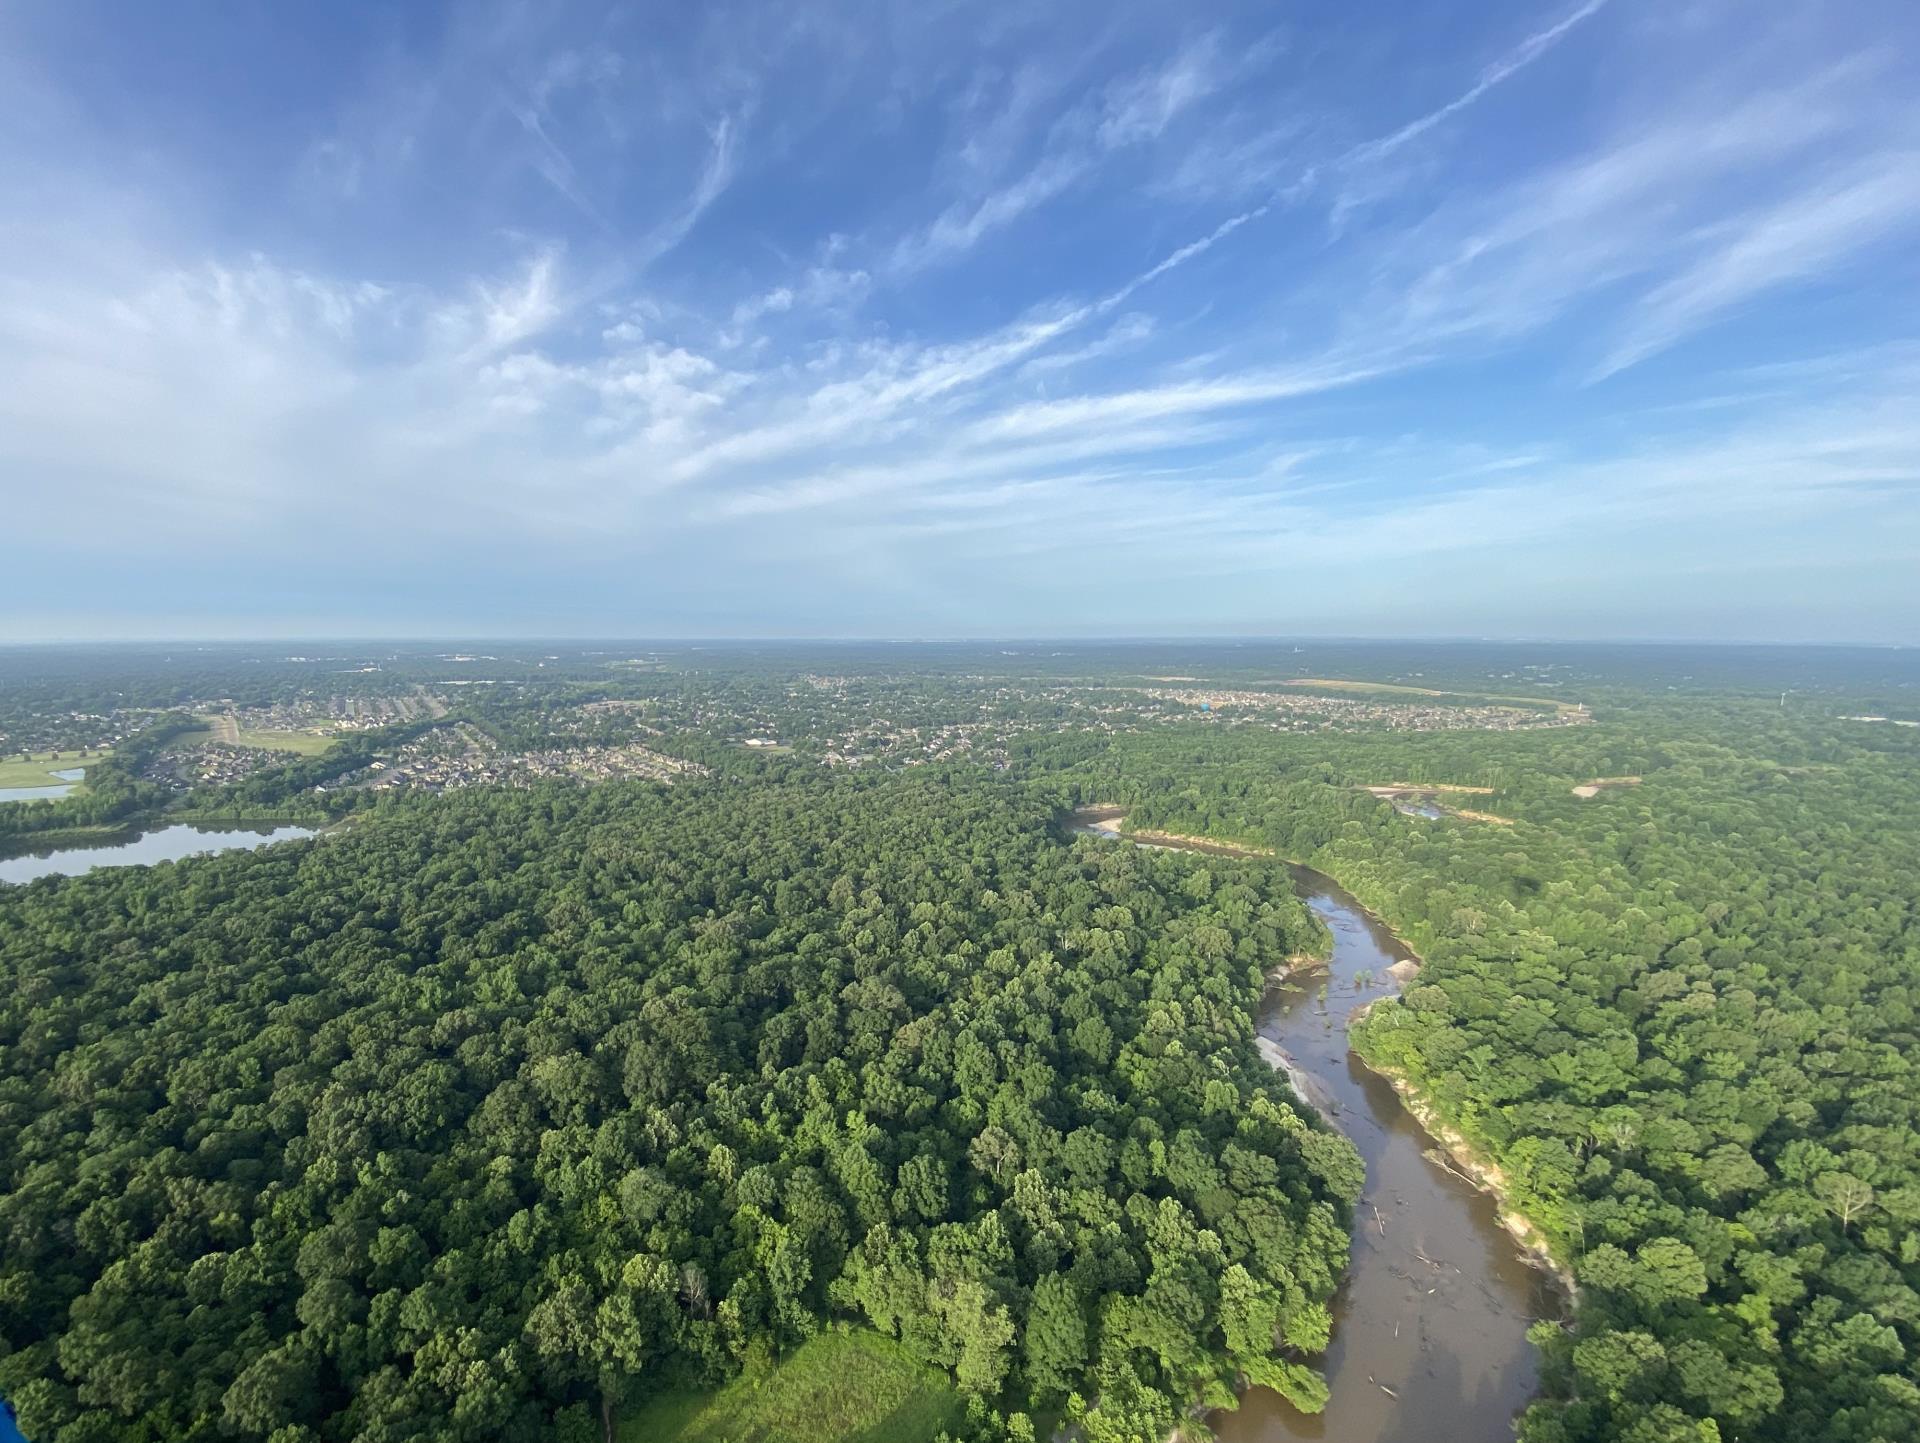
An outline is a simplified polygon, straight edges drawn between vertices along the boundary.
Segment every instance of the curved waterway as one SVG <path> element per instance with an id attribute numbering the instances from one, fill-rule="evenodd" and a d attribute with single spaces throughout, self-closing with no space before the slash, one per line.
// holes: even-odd
<path id="1" fill-rule="evenodd" d="M 1388 969 L 1414 955 L 1352 897 L 1325 875 L 1288 863 L 1295 891 L 1326 924 L 1334 941 L 1328 963 L 1300 969 L 1270 989 L 1257 1027 L 1262 1053 L 1287 1072 L 1296 1091 L 1353 1141 L 1366 1162 L 1366 1190 L 1355 1208 L 1350 1270 L 1334 1303 L 1333 1341 L 1321 1362 L 1332 1392 L 1324 1413 L 1305 1415 L 1268 1389 L 1249 1390 L 1237 1410 L 1208 1419 L 1222 1443 L 1278 1443 L 1282 1440 L 1321 1439 L 1344 1443 L 1493 1443 L 1511 1438 L 1514 1417 L 1537 1389 L 1536 1355 L 1524 1332 L 1535 1318 L 1560 1315 L 1561 1301 L 1551 1277 L 1526 1262 L 1515 1240 L 1499 1225 L 1495 1203 L 1447 1165 L 1390 1085 L 1351 1055 L 1346 1027 L 1355 1009 L 1399 991 L 1399 981 Z M 1074 816 L 1077 830 L 1117 838 L 1117 809 L 1088 809 Z M 1151 845 L 1232 855 L 1243 849 L 1158 837 Z"/>

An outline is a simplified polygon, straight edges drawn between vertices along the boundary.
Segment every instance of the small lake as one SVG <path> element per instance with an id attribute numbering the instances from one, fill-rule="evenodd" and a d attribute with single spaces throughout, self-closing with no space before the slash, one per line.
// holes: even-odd
<path id="1" fill-rule="evenodd" d="M 75 788 L 73 784 L 30 787 L 12 787 L 0 788 L 0 803 L 52 800 L 69 795 Z"/>
<path id="2" fill-rule="evenodd" d="M 84 777 L 85 767 L 49 768 L 46 774 L 56 779 L 56 783 L 40 786 L 0 788 L 0 803 L 23 801 L 56 799 L 70 794 Z M 8 1443 L 4 1433 L 0 1433 L 0 1443 Z"/>
<path id="3" fill-rule="evenodd" d="M 149 864 L 235 849 L 254 849 L 274 842 L 315 836 L 315 829 L 294 825 L 272 824 L 255 827 L 176 824 L 142 833 L 122 843 L 44 851 L 0 859 L 0 883 L 23 883 L 48 875 L 78 875 L 98 867 Z M 0 1431 L 0 1443 L 6 1443 L 6 1434 Z"/>
<path id="4" fill-rule="evenodd" d="M 1386 1082 L 1351 1055 L 1346 1028 L 1355 1009 L 1400 990 L 1391 968 L 1414 955 L 1335 881 L 1307 868 L 1287 864 L 1295 891 L 1329 928 L 1333 946 L 1328 963 L 1299 969 L 1270 988 L 1257 1025 L 1262 1053 L 1289 1076 L 1296 1092 L 1355 1143 L 1366 1165 L 1366 1188 L 1354 1212 L 1350 1270 L 1334 1300 L 1332 1343 L 1320 1363 L 1331 1389 L 1330 1403 L 1321 1415 L 1304 1415 L 1271 1390 L 1250 1389 L 1237 1410 L 1208 1417 L 1220 1443 L 1271 1443 L 1312 1438 L 1337 1443 L 1497 1443 L 1511 1437 L 1513 1420 L 1537 1390 L 1537 1355 L 1524 1333 L 1534 1318 L 1560 1316 L 1563 1304 L 1551 1277 L 1528 1264 L 1499 1221 L 1496 1203 L 1438 1158 L 1434 1144 Z M 1097 808 L 1074 814 L 1075 831 L 1121 839 L 1122 808 Z M 1246 851 L 1221 844 L 1162 839 L 1146 845 L 1230 855 Z"/>

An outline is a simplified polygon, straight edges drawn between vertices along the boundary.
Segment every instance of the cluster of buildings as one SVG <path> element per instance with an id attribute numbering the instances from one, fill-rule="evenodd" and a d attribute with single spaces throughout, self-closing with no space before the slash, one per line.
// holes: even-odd
<path id="1" fill-rule="evenodd" d="M 444 716 L 449 708 L 443 699 L 421 689 L 406 694 L 379 696 L 342 695 L 304 697 L 294 701 L 236 708 L 226 701 L 212 704 L 233 718 L 238 728 L 248 731 L 310 731 L 314 732 L 367 730 Z"/>
<path id="2" fill-rule="evenodd" d="M 1143 696 L 1193 709 L 1206 719 L 1236 722 L 1254 719 L 1297 730 L 1383 729 L 1420 732 L 1463 730 L 1516 731 L 1587 724 L 1592 718 L 1584 708 L 1540 709 L 1504 705 L 1455 703 L 1424 699 L 1396 701 L 1331 697 L 1309 693 L 1280 693 L 1265 691 L 1146 688 Z"/>
<path id="3" fill-rule="evenodd" d="M 671 756 L 634 743 L 622 746 L 594 747 L 571 746 L 520 754 L 510 760 L 518 764 L 520 781 L 551 777 L 566 777 L 585 782 L 638 778 L 668 783 L 683 776 L 706 776 L 710 769 L 698 763 Z"/>
<path id="4" fill-rule="evenodd" d="M 50 752 L 106 752 L 152 725 L 157 714 L 147 710 L 118 710 L 108 713 L 65 711 L 10 716 L 0 731 L 0 759 L 17 755 L 24 758 Z"/>
<path id="5" fill-rule="evenodd" d="M 1005 768 L 1020 736 L 1091 731 L 1113 734 L 1169 725 L 1254 725 L 1303 732 L 1370 729 L 1511 731 L 1586 723 L 1585 711 L 1518 706 L 1403 693 L 1353 698 L 1281 690 L 1207 689 L 1188 677 L 1170 677 L 1121 682 L 966 676 L 947 677 L 803 674 L 773 685 L 732 677 L 694 680 L 643 698 L 600 699 L 561 708 L 532 728 L 521 711 L 509 729 L 525 750 L 505 754 L 486 734 L 464 723 L 437 728 L 389 759 L 371 784 L 446 787 L 493 783 L 522 784 L 547 776 L 597 780 L 637 775 L 667 782 L 688 772 L 689 764 L 655 749 L 661 736 L 693 734 L 755 751 L 788 750 L 833 768 L 904 767 L 963 760 Z"/>
<path id="6" fill-rule="evenodd" d="M 828 766 L 853 768 L 879 761 L 894 765 L 913 766 L 965 758 L 984 760 L 1004 768 L 1007 758 L 1005 740 L 1012 732 L 1032 728 L 991 723 L 951 724 L 933 727 L 889 726 L 884 722 L 861 733 L 842 736 L 829 742 L 820 757 Z"/>
<path id="7" fill-rule="evenodd" d="M 349 784 L 384 789 L 405 787 L 441 791 L 476 785 L 528 785 L 541 779 L 565 778 L 588 783 L 631 778 L 670 782 L 683 776 L 706 775 L 707 767 L 636 744 L 604 746 L 568 745 L 521 752 L 506 752 L 483 730 L 464 721 L 435 729 L 399 748 L 391 758 L 374 761 L 364 772 L 347 779 Z"/>
<path id="8" fill-rule="evenodd" d="M 433 729 L 399 747 L 391 757 L 373 761 L 363 774 L 348 777 L 347 782 L 382 789 L 412 787 L 439 790 L 507 781 L 506 761 L 493 739 L 470 722 L 463 721 Z"/>
<path id="9" fill-rule="evenodd" d="M 288 753 L 218 742 L 210 742 L 182 748 L 169 747 L 150 759 L 144 769 L 145 778 L 184 790 L 199 786 L 218 786 L 242 781 L 264 768 L 288 760 Z"/>

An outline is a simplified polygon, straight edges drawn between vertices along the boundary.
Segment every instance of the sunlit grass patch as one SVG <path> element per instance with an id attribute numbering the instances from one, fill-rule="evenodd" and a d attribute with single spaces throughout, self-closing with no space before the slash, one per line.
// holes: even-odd
<path id="1" fill-rule="evenodd" d="M 771 1370 L 740 1376 L 714 1391 L 670 1394 L 657 1398 L 625 1419 L 620 1428 L 621 1443 L 926 1443 L 943 1429 L 954 1429 L 964 1413 L 961 1398 L 943 1373 L 912 1358 L 899 1344 L 870 1331 L 831 1332 L 812 1339 Z"/>

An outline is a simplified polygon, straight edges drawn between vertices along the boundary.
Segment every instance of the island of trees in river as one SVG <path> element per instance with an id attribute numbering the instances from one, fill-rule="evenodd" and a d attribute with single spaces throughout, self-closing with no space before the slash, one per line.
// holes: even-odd
<path id="1" fill-rule="evenodd" d="M 1531 648 L 1193 648 L 1004 656 L 1005 649 L 488 649 L 484 661 L 345 649 L 318 662 L 224 651 L 181 668 L 144 652 L 0 655 L 0 750 L 85 745 L 84 725 L 127 732 L 74 797 L 0 808 L 0 830 L 41 843 L 90 827 L 242 813 L 337 826 L 313 841 L 0 889 L 0 1384 L 29 1440 L 331 1440 L 760 1436 L 1031 1439 L 1070 1423 L 1088 1440 L 1159 1440 L 1256 1385 L 1312 1410 L 1362 1177 L 1357 1153 L 1259 1057 L 1253 1025 L 1269 973 L 1324 940 L 1273 861 L 1127 848 L 1069 836 L 1058 818 L 1087 801 L 1125 805 L 1132 825 L 1231 841 L 1332 874 L 1423 955 L 1419 977 L 1368 1011 L 1354 1042 L 1490 1172 L 1579 1285 L 1571 1315 L 1535 1325 L 1544 1391 L 1516 1424 L 1531 1443 L 1920 1439 L 1920 1091 L 1913 1076 L 1920 980 L 1920 733 L 1850 718 L 1917 714 L 1920 671 L 1904 654 Z M 433 699 L 221 782 L 182 787 L 157 759 L 244 707 L 299 708 L 346 687 Z M 685 763 L 670 779 L 379 786 L 414 737 L 465 724 L 506 756 L 639 746 Z M 1367 786 L 1488 788 L 1439 818 L 1404 815 Z M 776 1417 L 779 1392 L 807 1384 L 812 1433 Z M 1240 698 L 1217 711 L 1154 695 L 1175 686 Z M 760 1414 L 714 1412 L 745 1376 Z"/>

